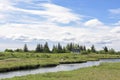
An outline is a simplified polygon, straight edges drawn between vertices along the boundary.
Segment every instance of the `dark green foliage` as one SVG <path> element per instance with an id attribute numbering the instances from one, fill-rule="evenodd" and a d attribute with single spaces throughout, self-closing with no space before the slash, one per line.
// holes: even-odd
<path id="1" fill-rule="evenodd" d="M 83 46 L 83 51 L 86 51 L 86 46 Z"/>
<path id="2" fill-rule="evenodd" d="M 40 44 L 38 44 L 35 50 L 36 52 L 40 52 Z"/>
<path id="3" fill-rule="evenodd" d="M 86 46 L 79 46 L 79 49 L 82 51 L 86 51 Z"/>
<path id="4" fill-rule="evenodd" d="M 93 44 L 91 47 L 91 52 L 96 52 L 96 50 Z"/>
<path id="5" fill-rule="evenodd" d="M 108 53 L 111 54 L 115 54 L 116 53 L 114 49 L 112 48 L 110 49 L 109 49 Z"/>
<path id="6" fill-rule="evenodd" d="M 79 47 L 82 52 L 84 50 L 83 46 L 81 46 Z"/>
<path id="7" fill-rule="evenodd" d="M 113 48 L 109 49 L 105 46 L 103 49 L 103 50 L 98 51 L 99 54 L 117 54 L 117 53 Z"/>
<path id="8" fill-rule="evenodd" d="M 66 47 L 63 47 L 63 53 L 67 53 Z"/>
<path id="9" fill-rule="evenodd" d="M 120 51 L 116 52 L 114 53 L 120 55 Z"/>
<path id="10" fill-rule="evenodd" d="M 53 45 L 52 53 L 53 51 L 53 53 L 57 53 L 58 49 L 57 51 L 57 46 Z"/>
<path id="11" fill-rule="evenodd" d="M 48 45 L 47 41 L 44 45 L 44 47 L 43 52 L 46 53 L 50 53 L 50 50 L 48 46 Z"/>
<path id="12" fill-rule="evenodd" d="M 60 43 L 59 42 L 57 46 L 53 45 L 53 47 L 52 52 L 55 53 L 65 53 L 66 51 L 65 46 L 64 49 L 62 47 Z"/>
<path id="13" fill-rule="evenodd" d="M 90 49 L 86 49 L 86 46 L 81 45 L 72 43 L 68 43 L 66 46 L 62 46 L 59 42 L 57 45 L 53 45 L 52 50 L 50 50 L 50 49 L 47 42 L 43 45 L 41 44 L 37 44 L 36 48 L 34 49 L 36 50 L 33 50 L 29 51 L 27 45 L 28 44 L 25 44 L 23 50 L 21 49 L 11 50 L 13 49 L 6 49 L 5 52 L 28 52 L 33 53 L 31 52 L 45 53 L 77 53 L 86 54 L 90 53 L 103 54 L 120 54 L 120 52 L 116 52 L 113 48 L 109 49 L 105 46 L 104 48 L 103 46 L 103 50 L 101 50 L 97 51 L 94 46 L 93 44 Z"/>
<path id="14" fill-rule="evenodd" d="M 25 44 L 23 50 L 24 52 L 28 52 L 28 49 L 27 44 Z"/>
<path id="15" fill-rule="evenodd" d="M 35 52 L 43 52 L 43 46 L 41 44 L 37 44 L 37 46 L 35 50 Z"/>
<path id="16" fill-rule="evenodd" d="M 62 47 L 59 42 L 57 47 L 58 49 L 58 51 L 56 52 L 60 53 L 64 52 L 63 51 Z"/>
<path id="17" fill-rule="evenodd" d="M 66 47 L 67 51 L 70 52 L 75 48 L 75 44 L 73 43 L 68 43 Z"/>
<path id="18" fill-rule="evenodd" d="M 103 51 L 108 52 L 108 48 L 106 46 L 102 48 L 105 50 Z"/>
<path id="19" fill-rule="evenodd" d="M 91 50 L 89 49 L 85 50 L 89 53 L 91 53 Z"/>
<path id="20" fill-rule="evenodd" d="M 5 52 L 13 52 L 13 50 L 11 49 L 5 49 Z"/>
<path id="21" fill-rule="evenodd" d="M 21 49 L 15 49 L 14 52 L 23 52 L 23 50 Z"/>

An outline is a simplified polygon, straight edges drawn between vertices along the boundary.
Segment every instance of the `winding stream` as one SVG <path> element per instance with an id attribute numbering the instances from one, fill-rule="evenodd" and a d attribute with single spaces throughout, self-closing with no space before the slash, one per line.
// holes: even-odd
<path id="1" fill-rule="evenodd" d="M 98 61 L 88 61 L 84 63 L 80 63 L 68 64 L 61 64 L 55 67 L 40 68 L 37 69 L 25 70 L 14 71 L 10 72 L 0 73 L 0 79 L 9 78 L 11 78 L 17 76 L 23 76 L 31 74 L 46 73 L 51 72 L 66 71 L 74 70 L 87 67 L 96 66 L 100 65 L 101 63 L 108 62 L 120 62 L 120 59 L 101 59 Z"/>

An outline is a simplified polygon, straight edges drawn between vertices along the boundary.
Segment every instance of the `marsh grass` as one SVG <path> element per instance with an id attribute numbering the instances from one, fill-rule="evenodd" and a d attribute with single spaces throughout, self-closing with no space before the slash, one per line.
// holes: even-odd
<path id="1" fill-rule="evenodd" d="M 66 53 L 53 54 L 49 53 L 27 53 L 29 52 L 25 53 L 21 52 L 22 53 L 18 52 L 20 53 L 17 52 L 13 53 L 8 52 L 10 53 L 6 52 L 6 53 L 1 52 L 0 55 L 0 72 L 4 72 L 18 70 L 31 69 L 41 67 L 46 67 L 55 66 L 62 63 L 62 64 L 69 63 L 78 63 L 85 62 L 89 60 L 99 60 L 101 58 L 120 58 L 120 55 L 116 55 L 104 54 L 92 54 L 82 55 L 80 54 Z"/>

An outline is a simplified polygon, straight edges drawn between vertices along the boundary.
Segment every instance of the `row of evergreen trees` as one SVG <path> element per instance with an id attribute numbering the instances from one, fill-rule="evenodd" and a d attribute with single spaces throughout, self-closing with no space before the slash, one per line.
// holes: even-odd
<path id="1" fill-rule="evenodd" d="M 94 46 L 93 44 L 89 49 L 86 49 L 86 46 L 82 46 L 78 44 L 70 43 L 69 42 L 66 46 L 62 46 L 59 42 L 57 45 L 53 45 L 53 47 L 51 51 L 50 49 L 47 42 L 43 45 L 44 44 L 37 44 L 36 48 L 35 48 L 34 52 L 43 53 L 63 53 L 76 52 L 80 52 L 84 54 L 87 54 L 93 52 L 91 53 L 96 53 L 101 52 L 99 53 L 109 52 L 113 52 L 111 53 L 115 52 L 114 49 L 109 49 L 105 46 L 104 48 L 103 46 L 103 50 L 97 51 L 95 47 Z M 25 44 L 23 49 L 18 49 L 14 50 L 8 49 L 4 50 L 7 52 L 15 52 L 13 51 L 18 52 L 29 52 L 30 51 L 27 46 L 27 44 Z"/>
<path id="2" fill-rule="evenodd" d="M 79 44 L 69 43 L 65 46 L 62 46 L 59 42 L 57 45 L 53 45 L 53 47 L 51 51 L 50 49 L 47 42 L 43 45 L 41 44 L 37 44 L 36 49 L 35 47 L 35 52 L 48 53 L 66 53 L 73 52 L 77 51 L 75 52 L 87 51 L 86 46 L 80 46 Z M 25 43 L 23 51 L 26 52 L 28 52 L 29 51 L 26 44 Z M 94 47 L 93 45 L 91 49 L 88 49 L 93 52 L 95 52 L 96 51 Z"/>

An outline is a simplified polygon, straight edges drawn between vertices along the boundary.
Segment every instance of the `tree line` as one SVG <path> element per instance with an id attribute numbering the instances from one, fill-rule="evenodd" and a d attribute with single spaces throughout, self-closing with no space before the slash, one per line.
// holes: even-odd
<path id="1" fill-rule="evenodd" d="M 69 52 L 78 53 L 84 54 L 95 53 L 108 53 L 112 54 L 117 52 L 115 50 L 111 48 L 112 49 L 108 49 L 108 47 L 107 46 L 103 47 L 103 50 L 99 50 L 98 52 L 93 44 L 90 48 L 87 49 L 86 46 L 81 45 L 73 43 L 69 43 L 65 46 L 62 46 L 59 42 L 57 45 L 53 45 L 53 46 L 51 50 L 50 49 L 47 42 L 44 44 L 37 44 L 36 48 L 34 49 L 36 50 L 32 50 L 32 52 L 43 53 L 71 53 Z M 16 50 L 9 49 L 5 49 L 5 52 L 31 52 L 31 50 L 29 50 L 27 44 L 25 44 L 23 48 L 24 49 L 14 49 Z"/>

